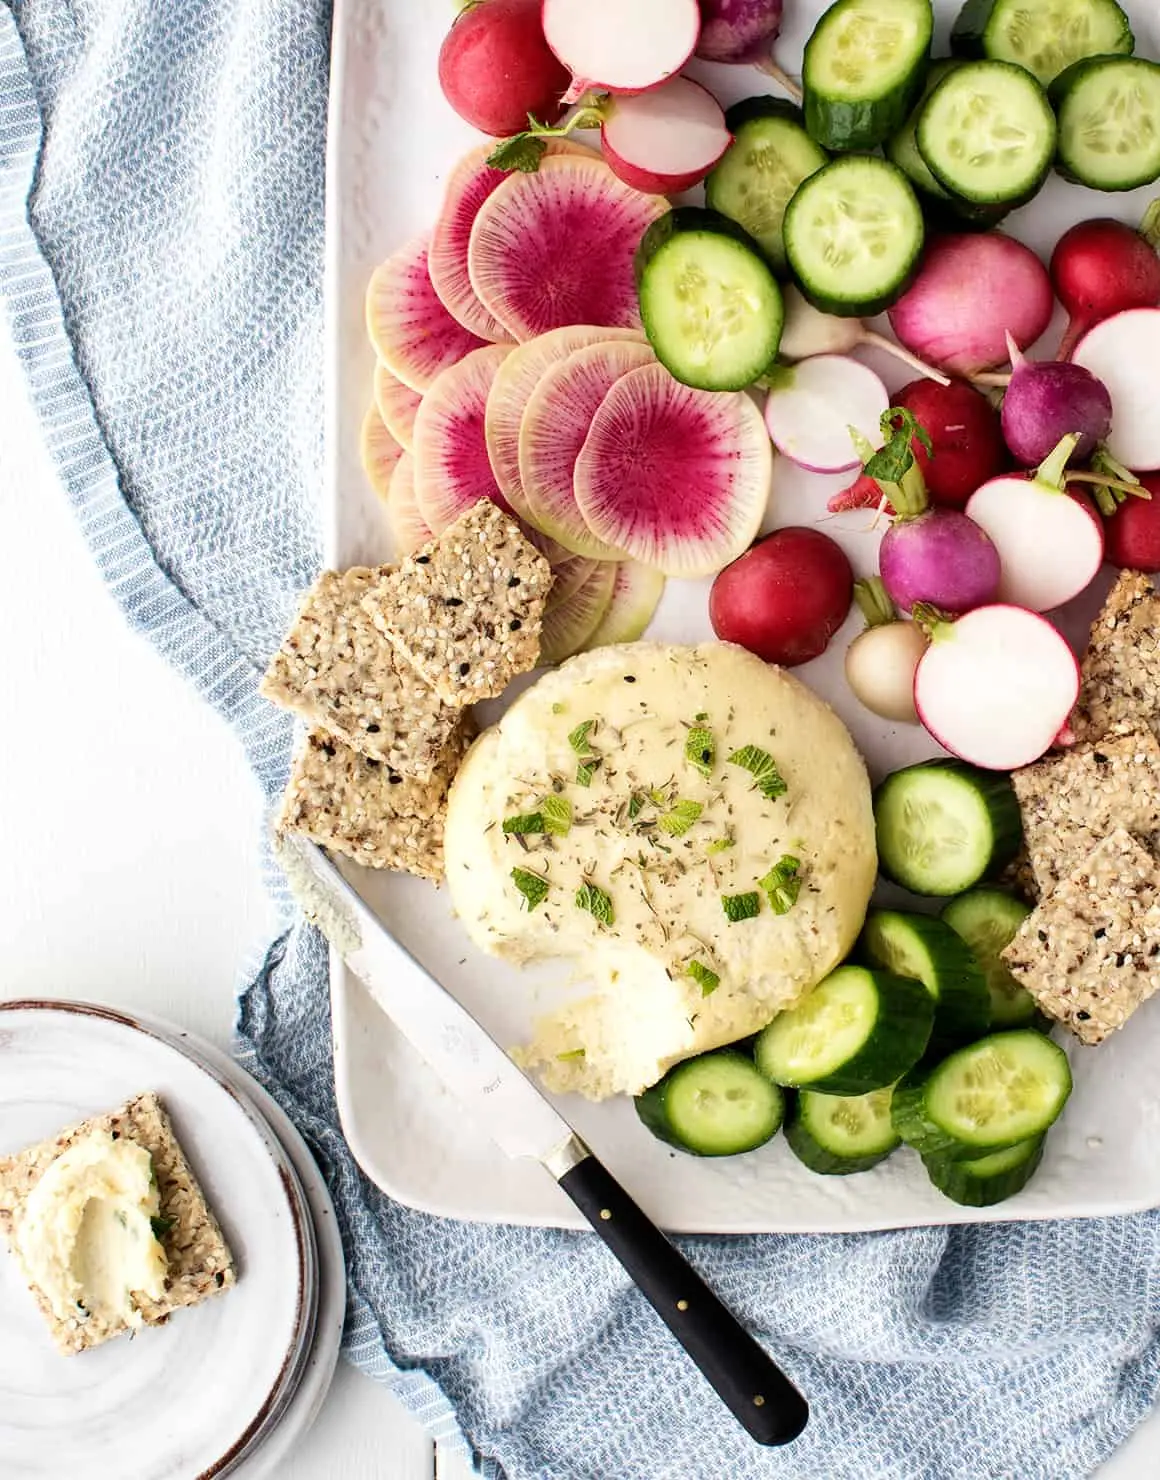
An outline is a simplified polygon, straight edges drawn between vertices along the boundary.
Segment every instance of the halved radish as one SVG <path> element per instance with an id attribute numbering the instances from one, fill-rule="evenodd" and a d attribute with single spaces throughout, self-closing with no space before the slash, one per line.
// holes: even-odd
<path id="1" fill-rule="evenodd" d="M 403 453 L 392 477 L 387 498 L 387 518 L 397 555 L 402 556 L 411 553 L 434 538 L 434 532 L 430 529 L 419 510 L 415 495 L 414 460 L 411 454 Z"/>
<path id="2" fill-rule="evenodd" d="M 415 418 L 422 399 L 421 395 L 402 382 L 380 361 L 376 366 L 374 377 L 374 400 L 380 416 L 387 429 L 399 444 L 407 451 L 412 450 Z"/>
<path id="3" fill-rule="evenodd" d="M 528 401 L 519 431 L 519 478 L 534 522 L 570 551 L 596 560 L 619 560 L 620 552 L 596 538 L 585 522 L 574 497 L 575 464 L 591 428 L 592 420 L 609 390 L 621 375 L 655 361 L 651 350 L 646 344 L 604 341 L 578 350 L 543 375 Z"/>
<path id="4" fill-rule="evenodd" d="M 700 36 L 701 18 L 697 0 L 544 0 L 542 19 L 548 45 L 575 80 L 564 101 L 575 101 L 589 89 L 622 93 L 646 92 L 680 71 L 693 54 Z"/>
<path id="5" fill-rule="evenodd" d="M 858 430 L 876 449 L 884 444 L 880 420 L 889 407 L 889 396 L 881 379 L 866 366 L 848 356 L 820 355 L 804 360 L 791 368 L 773 372 L 774 387 L 766 400 L 765 422 L 774 444 L 786 457 L 809 471 L 828 473 L 844 472 L 859 467 L 861 461 L 851 436 L 851 428 Z"/>
<path id="6" fill-rule="evenodd" d="M 1094 327 L 1081 339 L 1071 359 L 1102 381 L 1112 397 L 1113 425 L 1105 445 L 1115 460 L 1137 472 L 1160 470 L 1160 416 L 1156 415 L 1160 400 L 1160 309 L 1148 308 L 1121 312 Z"/>
<path id="7" fill-rule="evenodd" d="M 373 490 L 380 499 L 387 500 L 393 475 L 404 453 L 403 449 L 385 425 L 376 407 L 372 405 L 368 410 L 362 425 L 360 439 L 360 456 L 364 471 Z"/>
<path id="8" fill-rule="evenodd" d="M 638 331 L 614 330 L 580 324 L 565 327 L 543 335 L 513 350 L 497 375 L 488 401 L 485 428 L 488 453 L 496 480 L 505 499 L 519 516 L 535 526 L 538 522 L 523 488 L 520 467 L 520 440 L 522 420 L 529 402 L 544 375 L 576 351 L 598 343 L 623 339 L 641 343 L 644 335 Z"/>
<path id="9" fill-rule="evenodd" d="M 593 563 L 591 572 L 582 584 L 562 599 L 555 598 L 555 591 L 549 598 L 543 618 L 540 664 L 558 664 L 582 649 L 600 624 L 611 603 L 617 567 L 609 562 Z"/>
<path id="10" fill-rule="evenodd" d="M 575 493 L 580 512 L 598 539 L 666 576 L 693 577 L 712 574 L 739 556 L 756 535 L 768 502 L 772 472 L 772 450 L 759 410 L 744 392 L 714 393 L 683 386 L 657 363 L 628 372 L 615 382 L 596 414 L 576 464 Z"/>
<path id="11" fill-rule="evenodd" d="M 425 392 L 442 371 L 485 343 L 452 318 L 434 291 L 428 268 L 428 237 L 417 237 L 381 264 L 373 273 L 368 285 L 365 306 L 368 335 L 380 361 L 400 380 L 416 392 Z"/>
<path id="12" fill-rule="evenodd" d="M 620 179 L 636 189 L 648 193 L 670 195 L 685 191 L 705 179 L 733 141 L 719 103 L 704 87 L 686 77 L 674 76 L 657 89 L 639 96 L 612 99 L 607 106 L 601 137 L 603 155 Z"/>
<path id="13" fill-rule="evenodd" d="M 484 497 L 511 512 L 495 480 L 487 454 L 484 426 L 487 398 L 500 367 L 510 351 L 508 346 L 496 345 L 475 350 L 460 362 L 441 373 L 425 396 L 416 418 L 414 447 L 416 500 L 420 512 L 432 531 L 439 535 L 467 509 Z"/>
<path id="14" fill-rule="evenodd" d="M 640 329 L 640 318 L 634 270 L 635 253 L 648 226 L 669 208 L 664 197 L 643 195 L 623 183 L 601 159 L 576 155 L 545 158 L 535 173 L 514 173 L 483 202 L 471 231 L 468 259 L 471 286 L 484 305 L 515 339 L 522 342 L 564 325 L 591 324 Z"/>
<path id="15" fill-rule="evenodd" d="M 611 601 L 599 625 L 584 644 L 584 650 L 613 645 L 635 642 L 643 636 L 654 616 L 666 586 L 665 576 L 632 560 L 616 565 Z"/>
<path id="16" fill-rule="evenodd" d="M 936 620 L 930 628 L 931 643 L 916 669 L 914 696 L 919 717 L 932 736 L 950 752 L 976 766 L 1005 771 L 1031 764 L 1047 751 L 1068 720 L 1079 692 L 1079 669 L 1074 654 L 1060 633 L 1044 618 L 1012 605 L 983 606 L 955 621 Z"/>

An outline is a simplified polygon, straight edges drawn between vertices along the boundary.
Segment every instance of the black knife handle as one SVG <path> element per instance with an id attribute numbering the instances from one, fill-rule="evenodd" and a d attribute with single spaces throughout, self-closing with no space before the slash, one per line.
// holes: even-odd
<path id="1" fill-rule="evenodd" d="M 758 1444 L 781 1445 L 793 1441 L 805 1428 L 810 1413 L 805 1399 L 660 1230 L 648 1218 L 595 1156 L 587 1155 L 559 1178 L 559 1183 L 625 1269 L 736 1418 Z"/>

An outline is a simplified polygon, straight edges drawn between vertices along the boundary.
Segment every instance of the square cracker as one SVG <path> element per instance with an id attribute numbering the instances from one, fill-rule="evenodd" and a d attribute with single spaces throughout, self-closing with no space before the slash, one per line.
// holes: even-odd
<path id="1" fill-rule="evenodd" d="M 119 1109 L 91 1119 L 25 1151 L 0 1161 L 0 1236 L 15 1255 L 15 1236 L 28 1197 L 52 1162 L 74 1143 L 95 1131 L 129 1139 L 151 1153 L 160 1199 L 160 1215 L 174 1222 L 162 1240 L 169 1262 L 165 1296 L 158 1302 L 139 1294 L 135 1301 L 146 1324 L 163 1325 L 176 1309 L 196 1305 L 236 1284 L 234 1260 L 156 1094 L 144 1092 Z M 43 1293 L 29 1280 L 29 1286 L 63 1355 L 72 1355 L 90 1349 L 131 1329 L 124 1321 L 109 1321 L 96 1315 L 59 1320 Z"/>
<path id="2" fill-rule="evenodd" d="M 378 628 L 448 704 L 459 707 L 502 694 L 513 678 L 534 668 L 539 658 L 543 613 L 553 576 L 547 562 L 524 537 L 515 523 L 492 503 L 483 498 L 440 536 L 403 561 L 396 573 L 383 577 L 362 604 Z"/>
<path id="3" fill-rule="evenodd" d="M 1081 689 L 1073 726 L 1080 740 L 1098 740 L 1110 734 L 1149 728 L 1160 738 L 1160 586 L 1156 578 L 1130 571 L 1123 571 L 1092 628 L 1090 642 L 1081 666 Z"/>
<path id="4" fill-rule="evenodd" d="M 1125 1023 L 1134 1011 L 1160 988 L 1160 863 L 1122 827 L 1098 844 L 1026 920 L 1002 956 L 1018 982 L 1031 993 L 1048 1016 L 1065 1024 L 1084 1044 L 1097 1044 Z"/>
<path id="5" fill-rule="evenodd" d="M 264 696 L 401 774 L 427 779 L 438 773 L 459 721 L 459 713 L 448 707 L 380 632 L 360 602 L 393 569 L 356 567 L 345 572 L 325 571 L 306 595 L 295 623 L 271 663 L 260 687 Z"/>
<path id="6" fill-rule="evenodd" d="M 1119 826 L 1160 853 L 1160 743 L 1150 730 L 1124 736 L 1110 736 L 1099 742 L 1080 745 L 1060 756 L 1052 757 L 1012 774 L 1021 809 L 1027 845 L 1039 895 L 1047 895 L 1103 839 Z"/>

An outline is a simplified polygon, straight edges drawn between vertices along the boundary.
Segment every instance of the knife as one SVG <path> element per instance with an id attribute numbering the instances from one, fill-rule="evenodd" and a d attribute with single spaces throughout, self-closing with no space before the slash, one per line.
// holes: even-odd
<path id="1" fill-rule="evenodd" d="M 304 913 L 320 930 L 414 1048 L 509 1157 L 538 1160 L 576 1205 L 749 1435 L 762 1445 L 784 1445 L 801 1435 L 810 1412 L 800 1392 L 612 1176 L 534 1084 L 473 1017 L 384 927 L 323 850 L 298 834 L 280 834 L 274 848 Z"/>

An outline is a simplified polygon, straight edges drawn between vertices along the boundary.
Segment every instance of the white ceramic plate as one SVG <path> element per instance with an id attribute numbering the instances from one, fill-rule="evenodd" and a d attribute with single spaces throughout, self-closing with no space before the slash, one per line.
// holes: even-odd
<path id="1" fill-rule="evenodd" d="M 595 1106 L 571 1097 L 559 1107 L 657 1221 L 675 1231 L 846 1231 L 931 1223 L 1107 1214 L 1160 1204 L 1160 1165 L 1154 1151 L 1160 1114 L 1160 1001 L 1153 1001 L 1124 1032 L 1099 1049 L 1073 1053 L 1077 1088 L 1030 1188 L 1011 1202 L 980 1212 L 959 1208 L 932 1191 L 917 1158 L 902 1154 L 859 1178 L 822 1178 L 806 1173 L 779 1139 L 758 1153 L 716 1163 L 680 1156 L 650 1138 L 625 1100 Z M 443 182 L 460 155 L 480 139 L 453 115 L 438 91 L 435 59 L 449 19 L 447 7 L 396 0 L 339 0 L 335 12 L 329 191 L 329 349 L 330 557 L 338 567 L 387 560 L 392 553 L 380 509 L 358 465 L 359 426 L 369 403 L 373 357 L 363 327 L 363 293 L 376 263 L 436 218 Z M 413 1206 L 460 1218 L 581 1227 L 567 1202 L 537 1165 L 511 1164 L 479 1134 L 353 978 L 336 962 L 332 973 L 337 1087 L 344 1127 L 362 1167 L 390 1195 Z M 413 879 L 361 873 L 358 886 L 401 939 L 506 1044 L 527 1039 L 537 990 L 552 974 L 515 971 L 478 953 L 450 913 L 446 896 Z M 862 625 L 854 615 L 825 657 L 797 672 L 845 718 L 876 776 L 939 751 L 918 728 L 890 728 L 856 705 L 842 677 L 844 648 Z M 1034 204 L 1009 218 L 1005 228 L 1045 256 L 1072 222 L 1110 213 L 1138 223 L 1151 191 L 1119 197 L 1088 192 L 1053 178 Z M 828 496 L 850 479 L 805 474 L 779 461 L 768 526 L 819 522 Z M 705 583 L 671 583 L 649 635 L 679 641 L 709 638 Z M 794 0 L 776 53 L 788 70 L 799 70 L 803 43 L 825 6 L 822 0 Z M 824 526 L 845 546 L 860 574 L 874 570 L 877 540 L 865 517 L 847 516 Z M 694 69 L 725 103 L 772 89 L 757 71 L 700 65 Z M 1134 21 L 1141 54 L 1160 57 L 1160 23 L 1152 0 L 1123 0 Z M 1068 633 L 1080 642 L 1099 593 L 1070 616 Z M 893 389 L 911 378 L 895 361 L 870 357 Z M 936 0 L 940 51 L 959 0 Z"/>
<path id="2" fill-rule="evenodd" d="M 0 1155 L 15 1152 L 91 1115 L 107 1111 L 148 1088 L 158 1092 L 238 1262 L 239 1282 L 228 1294 L 174 1315 L 169 1323 L 69 1359 L 58 1355 L 13 1260 L 0 1255 L 0 1471 L 27 1480 L 80 1473 L 98 1480 L 210 1480 L 232 1473 L 262 1444 L 285 1411 L 311 1360 L 318 1307 L 317 1255 L 312 1221 L 292 1164 L 256 1110 L 226 1079 L 184 1053 L 168 1035 L 107 1009 L 59 1003 L 0 1004 Z"/>

